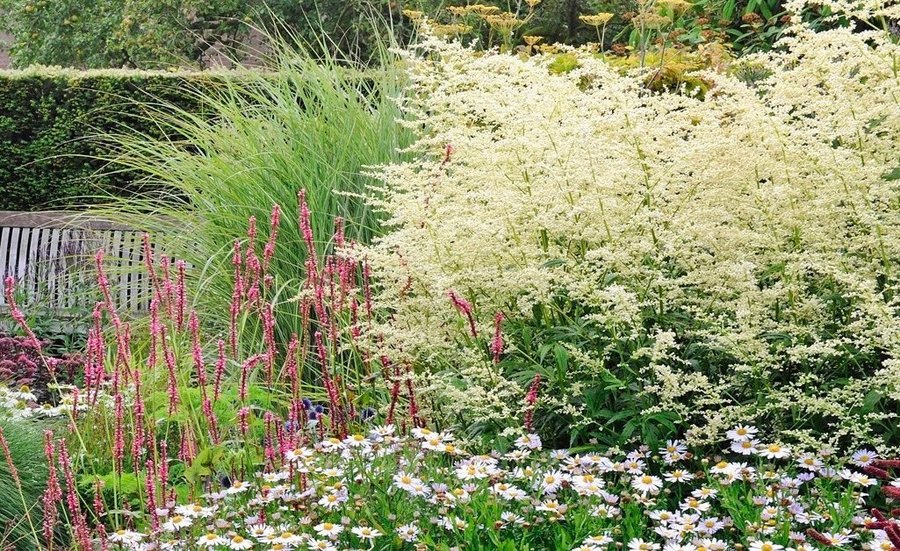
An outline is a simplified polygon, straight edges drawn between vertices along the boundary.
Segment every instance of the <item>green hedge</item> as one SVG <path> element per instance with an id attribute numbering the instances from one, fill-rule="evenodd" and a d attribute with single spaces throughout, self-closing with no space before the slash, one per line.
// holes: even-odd
<path id="1" fill-rule="evenodd" d="M 191 112 L 200 112 L 202 105 L 196 92 L 239 73 L 215 72 L 176 73 L 114 70 L 81 71 L 49 68 L 33 68 L 17 71 L 0 71 L 0 210 L 38 210 L 51 207 L 65 207 L 94 202 L 102 192 L 127 194 L 135 189 L 136 174 L 115 174 L 98 158 L 105 155 L 100 142 L 92 137 L 105 132 L 120 132 L 126 127 L 158 137 L 162 136 L 162 130 L 150 124 L 143 115 L 148 104 L 173 105 Z"/>

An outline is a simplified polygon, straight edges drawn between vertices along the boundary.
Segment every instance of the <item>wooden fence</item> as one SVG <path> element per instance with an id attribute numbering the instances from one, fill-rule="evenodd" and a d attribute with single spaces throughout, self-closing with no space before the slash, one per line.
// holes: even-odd
<path id="1" fill-rule="evenodd" d="M 20 212 L 0 211 L 0 310 L 6 307 L 3 279 L 10 275 L 16 279 L 16 290 L 24 303 L 32 308 L 62 312 L 92 307 L 98 296 L 94 255 L 99 248 L 104 250 L 106 259 L 104 264 L 117 307 L 134 311 L 146 310 L 149 302 L 149 279 L 142 270 L 143 256 L 141 232 L 110 221 L 77 212 Z"/>

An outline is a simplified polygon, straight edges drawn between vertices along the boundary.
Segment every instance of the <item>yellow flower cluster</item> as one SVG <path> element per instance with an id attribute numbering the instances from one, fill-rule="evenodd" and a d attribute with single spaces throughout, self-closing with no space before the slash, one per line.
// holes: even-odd
<path id="1" fill-rule="evenodd" d="M 578 67 L 561 74 L 548 70 L 549 56 L 526 58 L 494 52 L 480 53 L 431 38 L 421 45 L 427 55 L 408 55 L 415 95 L 407 107 L 411 127 L 428 129 L 415 146 L 416 160 L 382 168 L 384 187 L 376 205 L 387 213 L 389 233 L 365 252 L 383 286 L 375 304 L 393 314 L 391 324 L 377 329 L 394 356 L 416 358 L 428 388 L 452 408 L 473 418 L 516 416 L 525 388 L 501 375 L 482 353 L 457 346 L 458 315 L 447 299 L 448 290 L 457 290 L 474 303 L 479 331 L 490 333 L 494 312 L 529 317 L 532 307 L 563 293 L 594 311 L 590 322 L 625 336 L 647 331 L 645 390 L 665 410 L 675 410 L 694 425 L 691 435 L 699 440 L 734 422 L 792 410 L 827 419 L 833 428 L 830 440 L 877 440 L 868 422 L 896 416 L 887 408 L 862 419 L 849 411 L 874 390 L 895 405 L 900 398 L 900 216 L 897 175 L 900 162 L 900 49 L 887 32 L 840 28 L 816 32 L 797 23 L 774 51 L 736 62 L 754 66 L 752 81 L 738 79 L 739 70 L 701 75 L 712 84 L 705 95 L 648 92 L 640 74 L 621 74 L 594 56 L 576 51 Z M 683 359 L 685 338 L 711 357 L 729 357 L 727 370 L 712 373 Z M 642 320 L 647 311 L 691 319 L 687 335 L 668 330 L 648 331 Z M 854 355 L 871 361 L 840 386 L 821 385 L 834 365 L 848 365 Z M 572 350 L 573 374 L 603 369 L 604 358 L 591 351 Z M 750 387 L 767 389 L 763 403 L 741 401 Z M 579 415 L 575 399 L 552 397 Z"/>

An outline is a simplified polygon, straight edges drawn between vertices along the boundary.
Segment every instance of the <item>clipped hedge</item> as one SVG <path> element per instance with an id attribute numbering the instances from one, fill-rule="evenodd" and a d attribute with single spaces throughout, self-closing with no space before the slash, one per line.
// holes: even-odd
<path id="1" fill-rule="evenodd" d="M 173 105 L 190 112 L 201 112 L 202 105 L 197 92 L 238 73 L 230 72 L 183 72 L 179 73 L 117 70 L 82 71 L 53 68 L 30 68 L 25 70 L 0 71 L 0 210 L 38 210 L 50 207 L 64 207 L 94 202 L 103 191 L 127 195 L 136 188 L 136 175 L 105 170 L 106 163 L 98 158 L 104 156 L 102 145 L 92 137 L 105 132 L 121 132 L 125 127 L 160 138 L 163 130 L 153 125 L 143 115 L 148 104 Z"/>

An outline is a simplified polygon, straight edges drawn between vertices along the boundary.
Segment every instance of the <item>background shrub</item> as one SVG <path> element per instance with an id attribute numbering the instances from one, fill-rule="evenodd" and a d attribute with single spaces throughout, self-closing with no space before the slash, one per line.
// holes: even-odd
<path id="1" fill-rule="evenodd" d="M 197 93 L 235 75 L 222 72 L 190 73 L 171 73 L 112 70 L 83 72 L 50 68 L 32 68 L 24 71 L 0 71 L 0 166 L 0 210 L 33 210 L 96 201 L 103 193 L 130 194 L 137 191 L 134 173 L 104 171 L 106 153 L 100 143 L 89 138 L 96 134 L 128 127 L 139 133 L 160 138 L 170 135 L 168 130 L 146 117 L 148 105 L 163 104 L 193 113 L 202 109 Z"/>

